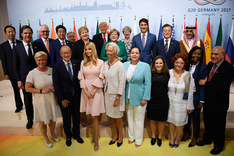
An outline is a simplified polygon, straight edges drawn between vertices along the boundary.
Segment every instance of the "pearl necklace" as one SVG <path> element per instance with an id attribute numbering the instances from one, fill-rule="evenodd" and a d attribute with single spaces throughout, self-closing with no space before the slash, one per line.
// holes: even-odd
<path id="1" fill-rule="evenodd" d="M 111 69 L 109 68 L 119 60 L 117 59 L 115 59 L 111 64 L 110 61 L 108 61 L 109 69 Z"/>

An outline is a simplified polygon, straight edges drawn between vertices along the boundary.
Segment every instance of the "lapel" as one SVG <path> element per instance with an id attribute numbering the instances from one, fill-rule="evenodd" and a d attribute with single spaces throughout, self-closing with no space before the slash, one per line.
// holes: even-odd
<path id="1" fill-rule="evenodd" d="M 162 55 L 165 59 L 166 55 L 164 43 L 164 39 L 162 39 L 158 41 L 160 43 L 158 44 L 162 46 L 162 53 L 159 54 Z"/>
<path id="2" fill-rule="evenodd" d="M 27 58 L 28 58 L 28 55 L 27 54 L 24 46 L 22 42 L 21 44 L 17 45 L 19 46 L 19 53 L 21 53 L 21 55 L 22 55 Z"/>
<path id="3" fill-rule="evenodd" d="M 198 70 L 198 67 L 199 63 L 196 67 L 194 72 L 192 76 L 193 76 L 194 80 L 198 79 L 197 78 L 198 73 L 197 75 Z"/>
<path id="4" fill-rule="evenodd" d="M 144 50 L 148 45 L 149 44 L 151 37 L 151 35 L 148 31 L 147 40 L 145 46 Z"/>
<path id="5" fill-rule="evenodd" d="M 174 40 L 172 38 L 169 46 L 168 52 L 168 54 L 170 50 L 173 49 L 174 45 Z"/>
<path id="6" fill-rule="evenodd" d="M 10 45 L 9 41 L 7 39 L 6 43 L 6 47 L 7 51 L 8 51 L 12 52 L 13 50 Z"/>
<path id="7" fill-rule="evenodd" d="M 142 70 L 141 67 L 142 63 L 141 65 L 141 61 L 138 61 L 138 62 L 132 76 L 130 81 L 131 83 L 134 79 L 134 76 L 135 78 L 137 74 Z M 129 65 L 130 65 L 130 64 L 129 63 Z"/>
<path id="8" fill-rule="evenodd" d="M 142 42 L 141 37 L 141 33 L 139 33 L 136 37 L 138 38 L 136 38 L 140 46 L 139 48 L 142 50 L 143 50 Z"/>
<path id="9" fill-rule="evenodd" d="M 61 60 L 60 63 L 61 63 L 62 69 L 61 70 L 65 71 L 61 73 L 65 73 L 63 74 L 65 78 L 71 80 L 70 76 L 69 75 L 68 71 L 65 64 L 63 60 Z"/>
<path id="10" fill-rule="evenodd" d="M 71 60 L 73 73 L 73 79 L 74 81 L 74 77 L 78 74 L 74 73 L 76 72 L 75 67 L 76 69 L 77 64 L 75 64 L 73 60 Z"/>
<path id="11" fill-rule="evenodd" d="M 39 41 L 41 44 L 41 46 L 42 44 L 44 48 L 45 47 L 46 49 L 46 47 L 42 39 L 40 37 Z"/>

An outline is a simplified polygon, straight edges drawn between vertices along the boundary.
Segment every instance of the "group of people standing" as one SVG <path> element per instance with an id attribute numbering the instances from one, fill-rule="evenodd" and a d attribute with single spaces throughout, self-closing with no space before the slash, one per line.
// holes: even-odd
<path id="1" fill-rule="evenodd" d="M 122 119 L 124 111 L 127 113 L 129 144 L 135 143 L 137 148 L 143 143 L 145 112 L 150 120 L 152 135 L 151 144 L 161 146 L 165 123 L 169 123 L 170 136 L 169 147 L 174 148 L 179 147 L 180 136 L 183 131 L 182 141 L 187 140 L 191 135 L 190 124 L 193 119 L 193 137 L 188 147 L 201 146 L 215 142 L 210 154 L 218 154 L 224 149 L 226 115 L 229 103 L 229 90 L 233 77 L 233 67 L 224 59 L 225 51 L 223 47 L 215 47 L 212 51 L 210 63 L 206 66 L 203 62 L 205 56 L 203 42 L 195 36 L 196 27 L 190 26 L 186 27 L 184 40 L 178 41 L 171 39 L 172 28 L 168 23 L 162 27 L 163 39 L 156 42 L 156 36 L 148 32 L 148 20 L 144 18 L 139 21 L 140 33 L 130 39 L 131 29 L 128 25 L 123 28 L 124 39 L 119 40 L 120 31 L 113 29 L 107 34 L 107 24 L 103 21 L 99 26 L 101 33 L 94 35 L 92 41 L 89 37 L 89 31 L 87 27 L 80 27 L 78 32 L 81 39 L 73 43 L 65 39 L 67 29 L 61 25 L 55 27 L 58 39 L 54 40 L 49 39 L 49 27 L 43 24 L 40 29 L 41 38 L 31 43 L 33 30 L 28 26 L 22 26 L 21 33 L 23 39 L 22 43 L 15 39 L 15 28 L 7 25 L 4 30 L 9 39 L 0 46 L 0 51 L 5 77 L 11 80 L 15 95 L 17 112 L 22 110 L 22 101 L 19 94 L 19 89 L 23 89 L 26 112 L 28 118 L 27 129 L 32 128 L 34 122 L 39 122 L 39 126 L 47 147 L 53 147 L 47 135 L 47 123 L 50 129 L 50 137 L 55 141 L 60 141 L 54 132 L 55 128 L 56 118 L 62 115 L 67 147 L 72 144 L 72 136 L 79 144 L 84 142 L 80 135 L 80 111 L 92 116 L 92 123 L 94 131 L 93 143 L 95 152 L 99 150 L 98 137 L 98 116 L 103 112 L 112 120 L 113 136 L 108 145 L 116 144 L 119 148 L 123 143 L 123 137 L 122 133 L 123 125 Z M 205 133 L 203 139 L 197 143 L 200 131 L 200 112 L 204 105 L 204 112 Z M 34 93 L 33 104 L 31 93 Z M 71 131 L 71 121 L 74 125 Z M 158 126 L 158 135 L 155 134 Z"/>

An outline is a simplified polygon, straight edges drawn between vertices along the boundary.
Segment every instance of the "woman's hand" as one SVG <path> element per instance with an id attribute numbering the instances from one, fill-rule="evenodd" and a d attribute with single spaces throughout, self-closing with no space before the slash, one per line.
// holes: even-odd
<path id="1" fill-rule="evenodd" d="M 90 92 L 91 97 L 93 98 L 97 90 L 97 87 L 93 87 L 95 88 Z"/>
<path id="2" fill-rule="evenodd" d="M 43 89 L 42 90 L 42 94 L 44 94 L 52 92 L 51 89 L 52 88 L 45 88 Z"/>
<path id="3" fill-rule="evenodd" d="M 88 92 L 84 87 L 83 89 L 85 94 L 89 99 L 92 98 L 92 94 L 91 96 L 90 92 Z"/>
<path id="4" fill-rule="evenodd" d="M 52 89 L 49 91 L 54 92 L 55 92 L 55 91 L 54 87 L 49 88 Z"/>
<path id="5" fill-rule="evenodd" d="M 143 107 L 147 102 L 147 100 L 142 99 L 141 102 L 141 106 Z"/>
<path id="6" fill-rule="evenodd" d="M 124 60 L 120 57 L 118 57 L 116 58 L 120 61 Z"/>
<path id="7" fill-rule="evenodd" d="M 119 104 L 119 99 L 116 98 L 114 102 L 113 107 L 120 105 Z"/>
<path id="8" fill-rule="evenodd" d="M 187 114 L 191 114 L 193 111 L 194 110 L 187 110 Z"/>

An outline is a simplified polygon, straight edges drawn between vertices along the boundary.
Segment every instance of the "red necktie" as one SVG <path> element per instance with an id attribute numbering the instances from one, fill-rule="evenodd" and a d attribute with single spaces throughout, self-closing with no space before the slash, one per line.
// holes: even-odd
<path id="1" fill-rule="evenodd" d="M 104 35 L 103 37 L 103 41 L 105 44 L 106 41 L 105 34 L 102 35 Z"/>
<path id="2" fill-rule="evenodd" d="M 213 76 L 215 71 L 217 67 L 217 65 L 215 64 L 209 76 L 208 81 L 210 81 Z"/>
<path id="3" fill-rule="evenodd" d="M 166 41 L 165 46 L 165 50 L 167 56 L 168 48 L 168 39 L 164 40 Z"/>

